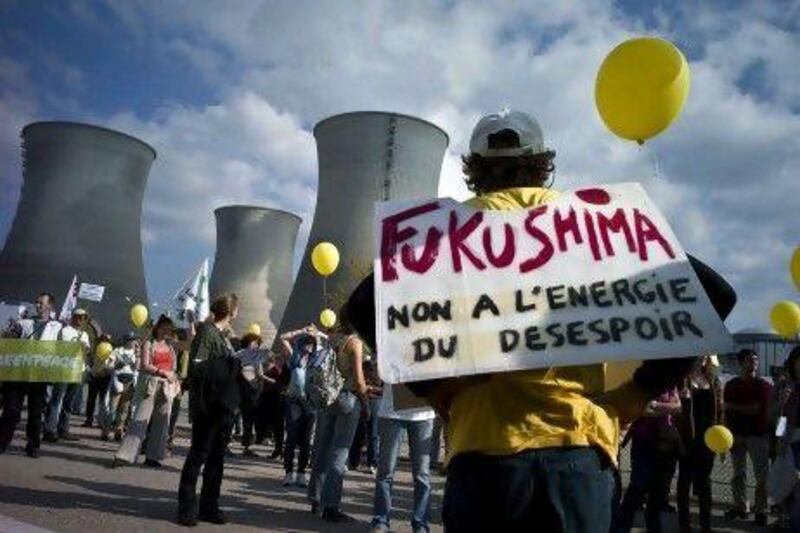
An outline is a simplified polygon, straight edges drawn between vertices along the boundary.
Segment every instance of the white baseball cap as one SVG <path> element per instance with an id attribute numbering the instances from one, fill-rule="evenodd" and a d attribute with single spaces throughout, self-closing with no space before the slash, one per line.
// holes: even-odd
<path id="1" fill-rule="evenodd" d="M 546 151 L 542 130 L 537 120 L 531 115 L 523 112 L 504 109 L 498 113 L 490 114 L 480 119 L 473 130 L 470 142 L 470 152 L 485 157 L 511 157 L 523 155 L 536 155 Z"/>

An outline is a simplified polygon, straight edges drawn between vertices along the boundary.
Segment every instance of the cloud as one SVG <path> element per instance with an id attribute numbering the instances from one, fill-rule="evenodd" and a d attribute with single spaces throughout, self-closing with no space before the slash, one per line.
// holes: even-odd
<path id="1" fill-rule="evenodd" d="M 185 245 L 197 254 L 213 246 L 212 208 L 227 203 L 260 203 L 298 212 L 310 223 L 316 191 L 316 157 L 311 129 L 318 120 L 335 113 L 363 109 L 389 110 L 421 116 L 445 128 L 452 141 L 444 162 L 440 194 L 463 198 L 468 194 L 461 178 L 459 155 L 467 149 L 470 130 L 481 114 L 507 106 L 534 112 L 545 129 L 547 144 L 558 150 L 556 186 L 564 189 L 597 182 L 641 181 L 666 214 L 687 249 L 710 262 L 736 284 L 741 300 L 730 322 L 733 328 L 765 324 L 770 301 L 794 296 L 784 266 L 798 235 L 797 202 L 800 186 L 794 171 L 800 167 L 800 80 L 792 62 L 799 55 L 798 29 L 786 21 L 786 13 L 761 5 L 738 9 L 680 5 L 630 12 L 603 1 L 537 2 L 535 6 L 511 2 L 232 2 L 223 9 L 215 1 L 179 1 L 156 4 L 142 0 L 107 1 L 104 9 L 123 24 L 132 43 L 153 43 L 166 57 L 186 61 L 214 86 L 215 100 L 200 106 L 162 105 L 148 116 L 136 116 L 126 110 L 104 120 L 153 144 L 159 152 L 145 198 L 144 234 L 149 255 L 180 257 Z M 624 143 L 603 129 L 592 99 L 595 72 L 605 54 L 619 41 L 645 31 L 667 36 L 685 48 L 692 61 L 693 89 L 683 116 L 671 129 L 643 148 Z M 91 9 L 81 4 L 80 17 L 94 21 Z"/>
<path id="2" fill-rule="evenodd" d="M 151 173 L 145 198 L 143 224 L 150 246 L 183 238 L 196 239 L 207 245 L 213 243 L 215 234 L 212 212 L 217 207 L 234 203 L 266 205 L 300 213 L 308 220 L 315 197 L 315 151 L 312 134 L 302 129 L 293 115 L 278 112 L 265 100 L 254 93 L 246 91 L 232 96 L 224 102 L 198 110 L 180 107 L 163 108 L 152 121 L 142 121 L 130 115 L 113 116 L 109 122 L 113 127 L 134 134 L 154 146 L 159 155 Z"/>

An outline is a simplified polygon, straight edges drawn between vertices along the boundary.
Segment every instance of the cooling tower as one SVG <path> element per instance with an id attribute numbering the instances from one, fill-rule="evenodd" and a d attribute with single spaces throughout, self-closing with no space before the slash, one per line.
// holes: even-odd
<path id="1" fill-rule="evenodd" d="M 237 206 L 222 207 L 215 210 L 217 238 L 217 245 L 210 285 L 211 298 L 223 293 L 236 293 L 239 300 L 239 313 L 233 324 L 234 331 L 241 336 L 249 324 L 256 323 L 260 325 L 265 343 L 271 345 L 287 304 L 292 283 L 294 247 L 301 220 L 298 216 L 284 211 L 253 206 Z"/>
<path id="2" fill-rule="evenodd" d="M 333 116 L 318 123 L 314 130 L 318 150 L 319 180 L 316 209 L 309 239 L 304 256 L 281 327 L 282 332 L 313 323 L 319 324 L 319 314 L 325 306 L 338 310 L 357 283 L 371 271 L 374 253 L 373 230 L 375 201 L 410 199 L 437 196 L 440 172 L 444 154 L 449 141 L 446 133 L 435 125 L 414 117 L 382 112 L 357 112 Z M 323 302 L 323 280 L 313 269 L 310 259 L 312 248 L 322 240 L 336 244 L 341 256 L 339 268 L 327 281 L 328 302 Z"/>
<path id="3" fill-rule="evenodd" d="M 145 143 L 120 132 L 84 124 L 61 122 L 40 122 L 27 125 L 22 131 L 23 181 L 17 212 L 0 257 L 0 296 L 30 301 L 41 291 L 52 292 L 59 306 L 75 274 L 82 281 L 106 286 L 102 303 L 79 301 L 79 305 L 88 309 L 105 331 L 116 337 L 129 329 L 128 312 L 133 302 L 147 303 L 140 234 L 140 220 L 143 196 L 150 168 L 156 156 L 155 150 Z"/>

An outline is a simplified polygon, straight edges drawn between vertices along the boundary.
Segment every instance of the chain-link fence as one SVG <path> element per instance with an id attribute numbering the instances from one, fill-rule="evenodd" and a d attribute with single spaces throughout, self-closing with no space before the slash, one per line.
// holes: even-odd
<path id="1" fill-rule="evenodd" d="M 723 461 L 721 456 L 717 456 L 715 460 L 711 476 L 711 482 L 712 496 L 714 504 L 724 506 L 730 506 L 733 502 L 733 495 L 730 482 L 733 475 L 733 465 L 730 455 Z M 623 477 L 623 482 L 626 488 L 631 467 L 630 462 L 630 445 L 621 451 L 620 458 L 620 467 Z M 747 483 L 746 483 L 748 499 L 751 503 L 754 501 L 755 479 L 752 466 L 748 460 L 747 473 Z M 676 490 L 677 476 L 677 467 L 676 474 L 673 479 L 672 494 L 674 495 Z"/>

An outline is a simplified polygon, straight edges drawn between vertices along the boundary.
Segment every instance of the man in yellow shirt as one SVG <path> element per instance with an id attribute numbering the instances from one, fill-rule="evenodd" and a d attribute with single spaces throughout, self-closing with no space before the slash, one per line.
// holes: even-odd
<path id="1" fill-rule="evenodd" d="M 448 532 L 489 531 L 608 532 L 612 521 L 613 472 L 618 450 L 620 423 L 641 415 L 648 400 L 679 383 L 691 367 L 692 359 L 646 361 L 633 376 L 611 392 L 604 392 L 606 365 L 601 364 L 490 374 L 409 384 L 414 392 L 426 398 L 448 422 L 450 450 L 443 510 L 444 523 Z M 536 120 L 525 113 L 505 110 L 482 118 L 472 132 L 469 155 L 462 157 L 467 186 L 477 195 L 467 203 L 477 209 L 496 210 L 527 209 L 553 200 L 559 194 L 546 186 L 554 170 L 555 152 L 545 148 L 542 131 Z M 374 299 L 371 277 L 358 287 L 347 304 L 366 343 L 374 345 Z M 693 259 L 693 265 L 718 312 L 725 317 L 731 310 L 736 297 L 731 288 L 705 265 Z"/>

